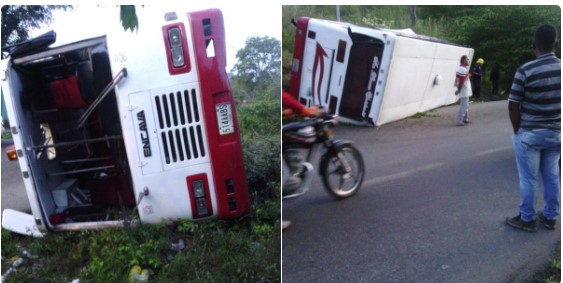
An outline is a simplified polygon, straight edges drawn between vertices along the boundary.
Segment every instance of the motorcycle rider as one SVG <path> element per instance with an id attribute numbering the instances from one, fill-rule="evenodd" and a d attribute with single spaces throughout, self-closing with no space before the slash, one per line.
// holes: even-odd
<path id="1" fill-rule="evenodd" d="M 308 117 L 317 116 L 323 112 L 316 106 L 308 107 L 301 104 L 289 93 L 285 91 L 282 91 L 282 107 L 285 108 L 283 111 L 284 116 L 290 117 L 294 115 L 294 110 L 298 114 L 303 117 Z"/>
<path id="2" fill-rule="evenodd" d="M 309 117 L 320 116 L 324 111 L 316 106 L 308 107 L 301 104 L 289 93 L 283 90 L 282 91 L 282 100 L 283 116 L 290 117 L 296 114 L 300 115 L 302 117 Z M 293 190 L 300 185 L 301 179 L 295 176 L 287 174 L 288 169 L 284 159 L 282 167 L 282 193 Z M 291 225 L 291 221 L 282 220 L 282 229 L 286 229 Z"/>

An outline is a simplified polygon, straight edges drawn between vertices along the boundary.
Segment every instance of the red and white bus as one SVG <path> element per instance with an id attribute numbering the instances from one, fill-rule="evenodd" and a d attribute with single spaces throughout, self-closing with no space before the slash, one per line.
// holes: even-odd
<path id="1" fill-rule="evenodd" d="M 296 28 L 290 91 L 304 105 L 320 105 L 340 116 L 340 120 L 357 125 L 376 126 L 402 119 L 419 112 L 423 112 L 456 102 L 454 84 L 456 71 L 462 55 L 473 56 L 473 49 L 444 41 L 439 39 L 416 34 L 411 30 L 392 30 L 360 26 L 349 23 L 302 17 L 295 24 Z"/>
<path id="2" fill-rule="evenodd" d="M 119 226 L 132 219 L 131 211 L 141 222 L 152 223 L 182 219 L 223 219 L 239 217 L 249 212 L 250 204 L 234 100 L 226 71 L 226 50 L 223 17 L 218 9 L 194 12 L 170 12 L 151 19 L 140 19 L 139 31 L 127 32 L 118 26 L 105 36 L 87 39 L 56 47 L 49 48 L 57 36 L 52 32 L 5 50 L 11 55 L 2 61 L 2 91 L 5 98 L 14 143 L 27 195 L 31 204 L 32 216 L 8 209 L 3 212 L 3 228 L 38 235 L 48 230 L 72 230 Z"/>

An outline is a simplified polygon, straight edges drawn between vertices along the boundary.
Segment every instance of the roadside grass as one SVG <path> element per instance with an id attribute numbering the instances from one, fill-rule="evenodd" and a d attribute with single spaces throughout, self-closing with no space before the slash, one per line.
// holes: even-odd
<path id="1" fill-rule="evenodd" d="M 426 118 L 439 117 L 439 115 L 431 111 L 427 111 L 429 112 L 419 112 L 415 114 L 408 117 L 406 118 L 409 119 L 415 119 Z"/>
<path id="2" fill-rule="evenodd" d="M 12 139 L 12 136 L 11 131 L 10 133 L 7 129 L 6 131 L 2 131 L 1 138 L 2 139 Z"/>
<path id="3" fill-rule="evenodd" d="M 215 282 L 235 281 L 240 282 L 278 282 L 280 273 L 281 237 L 279 230 L 279 204 L 274 201 L 267 201 L 253 209 L 250 215 L 237 220 L 197 222 L 182 220 L 171 226 L 163 225 L 142 225 L 129 231 L 125 229 L 90 231 L 49 233 L 43 238 L 34 238 L 18 235 L 2 229 L 2 273 L 6 273 L 19 258 L 22 263 L 2 282 L 69 282 L 78 278 L 83 282 L 126 282 L 131 268 L 137 266 L 150 270 L 150 282 L 176 282 L 186 280 L 192 281 Z"/>
<path id="4" fill-rule="evenodd" d="M 561 282 L 561 261 L 557 259 L 554 259 L 550 260 L 548 273 L 546 275 L 547 279 L 544 279 L 544 282 L 549 283 L 556 283 Z"/>
<path id="5" fill-rule="evenodd" d="M 531 276 L 528 280 L 523 282 L 530 283 L 557 283 L 561 282 L 561 266 L 560 268 L 561 263 L 560 258 L 552 258 L 549 262 L 545 264 L 544 270 L 541 271 Z M 559 253 L 560 249 L 557 249 L 557 253 Z"/>
<path id="6" fill-rule="evenodd" d="M 545 264 L 545 267 L 543 271 L 536 274 L 529 280 L 529 283 L 557 283 L 561 282 L 561 242 L 559 241 L 555 246 L 553 253 L 553 258 L 549 260 L 549 262 Z"/>

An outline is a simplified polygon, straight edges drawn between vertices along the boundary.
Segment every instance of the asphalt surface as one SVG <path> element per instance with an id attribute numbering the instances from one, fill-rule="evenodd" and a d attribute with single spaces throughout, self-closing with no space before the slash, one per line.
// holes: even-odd
<path id="1" fill-rule="evenodd" d="M 28 199 L 26 194 L 21 171 L 19 167 L 18 161 L 10 161 L 5 154 L 7 146 L 8 146 L 14 143 L 11 139 L 2 139 L 1 144 L 1 188 L 1 205 L 0 209 L 3 210 L 8 208 L 31 214 L 31 210 Z"/>
<path id="2" fill-rule="evenodd" d="M 336 128 L 335 136 L 353 141 L 363 154 L 366 167 L 366 177 L 360 191 L 354 197 L 338 201 L 325 192 L 318 176 L 309 192 L 301 197 L 283 202 L 283 219 L 292 221 L 292 226 L 283 232 L 282 269 L 282 282 L 525 282 L 537 272 L 543 270 L 551 258 L 561 258 L 557 246 L 561 238 L 560 222 L 554 232 L 540 226 L 537 234 L 520 231 L 506 225 L 505 218 L 517 215 L 519 200 L 518 176 L 511 141 L 512 131 L 508 117 L 506 101 L 469 104 L 472 123 L 464 127 L 455 127 L 456 105 L 440 108 L 419 119 L 408 119 L 374 128 L 362 128 L 343 126 Z M 536 211 L 543 207 L 542 194 L 540 190 Z"/>

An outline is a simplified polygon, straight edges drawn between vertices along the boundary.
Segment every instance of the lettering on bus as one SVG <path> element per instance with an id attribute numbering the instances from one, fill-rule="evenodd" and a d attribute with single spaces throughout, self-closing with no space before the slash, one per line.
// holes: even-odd
<path id="1" fill-rule="evenodd" d="M 139 127 L 140 135 L 143 151 L 144 157 L 148 157 L 152 156 L 148 131 L 146 121 L 144 110 L 137 113 L 137 118 L 139 122 L 138 127 Z"/>
<path id="2" fill-rule="evenodd" d="M 376 85 L 376 83 L 378 76 L 378 72 L 380 63 L 379 59 L 376 54 L 376 56 L 374 56 L 372 65 L 370 75 L 367 86 L 367 90 L 365 96 L 363 111 L 363 116 L 365 117 L 369 115 L 369 112 L 371 108 L 371 103 L 373 99 Z"/>

